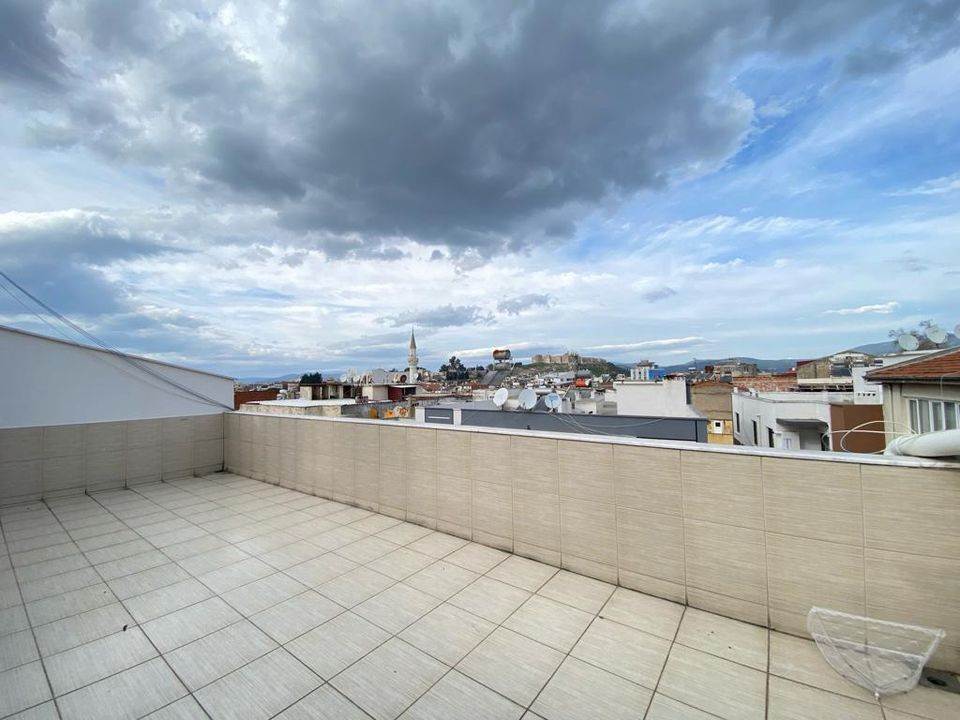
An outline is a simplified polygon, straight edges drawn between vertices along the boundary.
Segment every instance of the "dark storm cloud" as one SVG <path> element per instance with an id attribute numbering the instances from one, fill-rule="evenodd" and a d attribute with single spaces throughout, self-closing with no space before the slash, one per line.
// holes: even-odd
<path id="1" fill-rule="evenodd" d="M 518 315 L 527 310 L 539 307 L 549 307 L 556 301 L 550 294 L 530 293 L 499 301 L 497 308 L 498 312 L 505 313 L 509 315 Z"/>
<path id="2" fill-rule="evenodd" d="M 477 305 L 456 306 L 450 304 L 426 310 L 410 311 L 391 316 L 378 317 L 378 322 L 388 324 L 394 327 L 409 326 L 432 328 L 454 327 L 470 325 L 489 324 L 494 319 L 490 313 L 486 313 Z"/>
<path id="3" fill-rule="evenodd" d="M 59 48 L 53 38 L 53 29 L 45 19 L 50 3 L 42 0 L 4 0 L 0 5 L 0 80 L 37 86 L 47 89 L 57 87 L 68 75 Z"/>
<path id="4" fill-rule="evenodd" d="M 173 249 L 162 242 L 130 235 L 107 218 L 93 213 L 65 213 L 60 217 L 31 223 L 25 221 L 6 229 L 0 229 L 0 266 L 20 284 L 53 307 L 83 315 L 94 316 L 124 311 L 127 301 L 123 289 L 106 280 L 95 266 L 117 259 L 129 259 L 168 252 Z M 9 297 L 4 296 L 0 312 L 23 312 Z"/>
<path id="5" fill-rule="evenodd" d="M 0 70 L 7 81 L 51 86 L 73 68 L 78 76 L 62 86 L 60 103 L 26 122 L 32 142 L 54 149 L 82 144 L 118 163 L 157 168 L 187 201 L 247 204 L 272 210 L 281 229 L 333 258 L 405 258 L 397 247 L 404 239 L 445 246 L 460 268 L 485 262 L 494 254 L 569 237 L 586 214 L 635 194 L 718 168 L 737 151 L 754 122 L 752 104 L 731 79 L 747 56 L 825 52 L 871 23 L 886 23 L 884 31 L 897 39 L 890 52 L 906 56 L 955 43 L 956 0 L 922 3 L 749 0 L 699 4 L 695 11 L 677 2 L 444 2 L 347 3 L 291 0 L 280 11 L 274 3 L 236 2 L 232 19 L 202 12 L 185 0 L 62 0 L 49 11 L 37 0 L 9 0 L 0 6 Z M 871 46 L 847 60 L 852 72 L 875 72 L 883 59 Z"/>

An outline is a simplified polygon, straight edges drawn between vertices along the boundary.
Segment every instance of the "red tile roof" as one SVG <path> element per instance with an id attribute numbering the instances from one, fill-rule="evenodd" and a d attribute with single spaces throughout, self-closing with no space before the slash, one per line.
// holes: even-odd
<path id="1" fill-rule="evenodd" d="M 909 380 L 914 379 L 928 381 L 945 379 L 953 381 L 960 380 L 960 348 L 955 348 L 930 355 L 870 372 L 866 375 L 866 379 L 873 381 L 886 381 Z"/>

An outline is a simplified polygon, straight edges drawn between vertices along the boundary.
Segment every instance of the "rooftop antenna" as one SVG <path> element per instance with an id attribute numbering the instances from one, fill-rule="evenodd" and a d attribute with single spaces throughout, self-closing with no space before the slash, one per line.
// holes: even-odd
<path id="1" fill-rule="evenodd" d="M 507 388 L 500 387 L 495 393 L 492 400 L 494 404 L 498 409 L 502 409 L 503 406 L 506 402 L 509 396 L 509 392 Z"/>
<path id="2" fill-rule="evenodd" d="M 519 404 L 522 409 L 531 411 L 537 402 L 537 396 L 535 392 L 532 388 L 527 388 L 522 390 L 519 396 Z"/>
<path id="3" fill-rule="evenodd" d="M 947 338 L 947 334 L 943 329 L 935 325 L 933 325 L 925 329 L 925 334 L 928 339 L 935 344 L 938 345 L 942 344 Z"/>
<path id="4" fill-rule="evenodd" d="M 549 410 L 554 411 L 560 407 L 561 403 L 561 398 L 559 394 L 555 392 L 551 392 L 544 397 L 544 403 Z"/>
<path id="5" fill-rule="evenodd" d="M 901 349 L 908 352 L 916 350 L 919 346 L 919 341 L 915 336 L 909 333 L 903 333 L 897 337 L 897 343 Z"/>

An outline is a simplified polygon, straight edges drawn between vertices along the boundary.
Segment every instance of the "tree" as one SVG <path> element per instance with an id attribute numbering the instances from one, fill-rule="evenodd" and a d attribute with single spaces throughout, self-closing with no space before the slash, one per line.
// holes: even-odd
<path id="1" fill-rule="evenodd" d="M 303 385 L 317 385 L 323 382 L 322 374 L 319 371 L 311 373 L 306 373 L 301 376 L 300 383 Z"/>
<path id="2" fill-rule="evenodd" d="M 889 331 L 888 336 L 895 341 L 902 335 L 908 334 L 914 336 L 919 343 L 918 350 L 928 350 L 937 349 L 938 345 L 934 343 L 926 336 L 926 332 L 935 325 L 930 319 L 919 322 L 916 328 L 908 330 L 901 328 Z"/>

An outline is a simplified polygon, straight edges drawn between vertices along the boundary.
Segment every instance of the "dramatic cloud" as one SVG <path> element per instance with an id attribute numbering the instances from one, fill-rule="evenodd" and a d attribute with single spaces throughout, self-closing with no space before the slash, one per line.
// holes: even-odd
<path id="1" fill-rule="evenodd" d="M 889 314 L 894 312 L 899 306 L 899 302 L 891 301 L 881 304 L 865 305 L 853 308 L 848 308 L 828 310 L 823 313 L 829 315 L 860 315 L 869 313 L 884 314 Z"/>
<path id="2" fill-rule="evenodd" d="M 475 305 L 457 306 L 449 305 L 418 311 L 408 311 L 392 316 L 379 318 L 379 322 L 390 324 L 394 327 L 407 326 L 420 326 L 428 328 L 439 328 L 489 324 L 493 318 L 491 314 L 483 312 L 480 307 Z"/>
<path id="3" fill-rule="evenodd" d="M 515 352 L 580 350 L 624 360 L 709 349 L 717 354 L 809 354 L 885 337 L 886 326 L 959 313 L 953 281 L 959 271 L 956 158 L 960 141 L 960 0 L 731 0 L 720 3 L 534 0 L 528 2 L 260 0 L 4 0 L 0 10 L 0 266 L 36 294 L 120 347 L 242 374 L 404 363 L 409 325 L 416 325 L 425 363 L 444 360 L 459 347 L 483 356 L 512 338 Z M 20 303 L 0 291 L 0 322 L 49 331 Z M 880 297 L 898 303 L 889 312 L 823 313 Z"/>
<path id="4" fill-rule="evenodd" d="M 509 315 L 518 315 L 527 310 L 540 307 L 549 307 L 555 302 L 555 298 L 548 294 L 544 293 L 529 293 L 523 295 L 503 300 L 499 302 L 497 308 L 498 312 L 505 313 Z"/>

